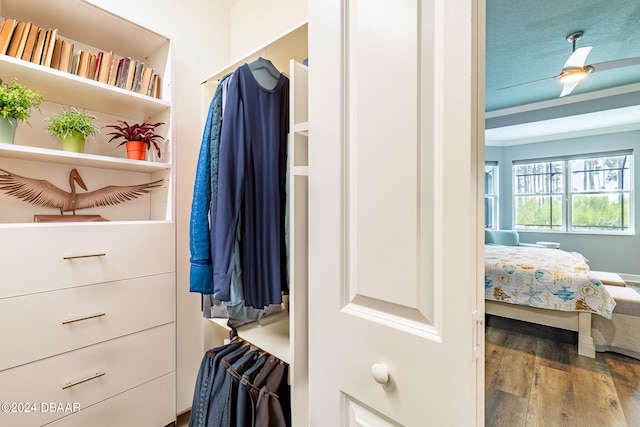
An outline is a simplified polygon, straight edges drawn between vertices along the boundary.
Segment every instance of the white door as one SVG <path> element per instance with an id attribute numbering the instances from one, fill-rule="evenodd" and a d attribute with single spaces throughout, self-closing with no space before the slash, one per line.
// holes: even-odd
<path id="1" fill-rule="evenodd" d="M 310 123 L 309 174 L 310 221 L 309 358 L 310 425 L 315 426 L 470 426 L 483 424 L 483 342 L 481 269 L 482 203 L 478 166 L 483 160 L 481 128 L 483 65 L 481 65 L 484 3 L 478 0 L 311 0 L 309 6 L 309 53 Z"/>

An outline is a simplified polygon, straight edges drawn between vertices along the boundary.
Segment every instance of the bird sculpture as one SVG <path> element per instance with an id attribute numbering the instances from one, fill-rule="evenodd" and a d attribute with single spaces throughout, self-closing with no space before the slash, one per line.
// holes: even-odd
<path id="1" fill-rule="evenodd" d="M 4 190 L 7 194 L 35 205 L 59 209 L 62 216 L 66 212 L 71 212 L 75 216 L 76 210 L 101 206 L 116 205 L 150 192 L 152 188 L 160 186 L 163 180 L 162 179 L 148 183 L 128 186 L 107 186 L 97 190 L 84 193 L 76 193 L 76 184 L 86 191 L 87 188 L 78 171 L 74 167 L 69 174 L 69 183 L 71 192 L 67 192 L 45 180 L 25 177 L 0 169 L 0 190 Z"/>

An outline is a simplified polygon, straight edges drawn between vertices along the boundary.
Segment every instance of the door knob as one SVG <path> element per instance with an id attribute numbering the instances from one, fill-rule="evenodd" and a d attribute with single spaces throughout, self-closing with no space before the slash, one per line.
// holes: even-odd
<path id="1" fill-rule="evenodd" d="M 377 363 L 372 366 L 371 370 L 374 380 L 378 383 L 382 385 L 386 385 L 390 379 L 390 375 L 388 369 L 386 365 L 381 363 Z"/>

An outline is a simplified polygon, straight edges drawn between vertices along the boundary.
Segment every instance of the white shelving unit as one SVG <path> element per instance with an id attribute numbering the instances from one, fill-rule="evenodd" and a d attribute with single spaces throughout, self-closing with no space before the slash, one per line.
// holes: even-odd
<path id="1" fill-rule="evenodd" d="M 65 0 L 58 2 L 42 2 L 35 0 L 2 0 L 0 15 L 46 28 L 57 28 L 59 37 L 74 44 L 74 51 L 87 50 L 92 52 L 109 51 L 120 57 L 131 56 L 154 68 L 161 77 L 161 98 L 155 98 L 9 56 L 0 54 L 0 76 L 6 83 L 16 78 L 20 83 L 43 94 L 44 102 L 40 108 L 32 110 L 28 125 L 19 124 L 16 133 L 15 144 L 0 144 L 0 168 L 24 176 L 46 180 L 68 191 L 68 172 L 77 167 L 91 191 L 107 185 L 129 185 L 163 179 L 164 185 L 141 197 L 124 205 L 88 210 L 81 213 L 94 214 L 99 213 L 112 221 L 133 220 L 173 220 L 173 200 L 171 84 L 171 42 L 168 38 L 112 14 L 82 0 Z M 84 154 L 62 152 L 59 141 L 45 133 L 46 122 L 44 118 L 70 107 L 82 109 L 98 117 L 94 122 L 101 130 L 100 134 L 87 140 Z M 147 121 L 166 123 L 158 129 L 165 138 L 159 158 L 153 149 L 148 151 L 148 161 L 138 162 L 127 160 L 124 147 L 117 148 L 120 141 L 109 142 L 109 129 L 103 126 L 115 124 L 117 120 L 125 120 L 129 123 Z M 35 209 L 24 202 L 0 193 L 3 209 L 0 213 L 0 223 L 32 222 L 34 213 L 47 214 L 46 209 Z"/>
<path id="2" fill-rule="evenodd" d="M 290 257 L 289 261 L 291 286 L 289 299 L 291 315 L 290 330 L 290 352 L 294 355 L 290 373 L 291 381 L 295 390 L 292 394 L 291 408 L 296 408 L 293 414 L 298 425 L 306 425 L 308 413 L 308 245 L 308 139 L 309 130 L 308 113 L 308 67 L 292 59 L 290 65 L 290 93 L 291 97 L 290 110 L 289 161 L 290 174 L 289 179 Z"/>
<path id="3" fill-rule="evenodd" d="M 120 412 L 146 425 L 166 425 L 175 421 L 175 239 L 172 150 L 171 39 L 82 0 L 58 0 L 50 3 L 37 0 L 1 0 L 0 15 L 58 30 L 58 36 L 75 44 L 75 50 L 105 51 L 142 60 L 162 77 L 161 95 L 158 99 L 12 57 L 0 54 L 0 76 L 5 83 L 17 78 L 20 83 L 43 94 L 44 102 L 40 109 L 33 110 L 28 125 L 18 124 L 15 144 L 0 144 L 0 168 L 26 177 L 42 179 L 68 191 L 70 169 L 77 168 L 90 191 L 109 185 L 131 185 L 163 179 L 163 185 L 140 197 L 118 205 L 84 209 L 77 214 L 99 214 L 109 221 L 34 223 L 34 214 L 55 215 L 60 211 L 33 205 L 0 191 L 0 268 L 4 274 L 0 286 L 0 323 L 12 326 L 12 333 L 5 334 L 7 352 L 0 354 L 0 383 L 13 385 L 5 391 L 6 399 L 17 402 L 38 401 L 81 402 L 82 413 L 39 412 L 27 417 L 19 413 L 0 413 L 0 425 L 24 426 L 53 423 L 57 425 L 119 425 Z M 100 129 L 119 120 L 165 122 L 159 130 L 167 140 L 160 158 L 150 154 L 147 161 L 127 160 L 124 147 L 117 148 L 118 142 L 109 143 L 108 128 L 85 144 L 85 153 L 62 152 L 59 143 L 44 132 L 45 118 L 68 107 L 83 109 L 97 116 L 95 123 Z"/>
<path id="4" fill-rule="evenodd" d="M 289 364 L 289 380 L 291 387 L 292 425 L 308 425 L 307 381 L 308 373 L 307 306 L 307 199 L 307 180 L 308 170 L 306 141 L 308 136 L 307 66 L 300 64 L 307 56 L 307 24 L 303 23 L 270 42 L 251 54 L 225 67 L 209 77 L 202 84 L 203 115 L 207 112 L 219 79 L 239 66 L 261 57 L 268 59 L 282 72 L 286 73 L 290 80 L 289 184 L 290 224 L 290 251 L 289 310 L 267 316 L 260 320 L 236 328 L 239 336 Z M 230 336 L 226 319 L 204 319 L 204 350 L 220 345 Z"/>

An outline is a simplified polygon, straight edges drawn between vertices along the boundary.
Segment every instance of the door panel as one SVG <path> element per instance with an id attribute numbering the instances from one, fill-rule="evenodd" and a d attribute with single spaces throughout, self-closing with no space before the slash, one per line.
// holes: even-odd
<path id="1" fill-rule="evenodd" d="M 367 427 L 371 426 L 386 427 L 395 427 L 399 425 L 387 419 L 371 408 L 363 406 L 357 402 L 347 399 L 346 402 L 348 409 L 348 421 L 347 425 L 350 427 Z"/>
<path id="2" fill-rule="evenodd" d="M 411 323 L 423 331 L 432 330 L 434 323 L 434 281 L 427 276 L 433 271 L 432 258 L 423 256 L 433 235 L 433 220 L 429 206 L 433 206 L 433 191 L 421 192 L 423 185 L 429 187 L 432 181 L 422 175 L 433 169 L 433 156 L 421 157 L 421 153 L 430 151 L 431 146 L 420 128 L 421 97 L 419 92 L 422 62 L 433 63 L 432 59 L 418 51 L 420 36 L 419 4 L 412 0 L 403 0 L 398 2 L 384 1 L 365 2 L 352 1 L 346 2 L 345 55 L 346 80 L 343 94 L 347 112 L 344 116 L 347 184 L 345 197 L 348 201 L 346 239 L 348 300 L 345 309 L 355 315 L 366 313 L 389 325 Z M 404 64 L 398 68 L 391 64 Z"/>
<path id="3" fill-rule="evenodd" d="M 477 250 L 482 236 L 478 227 L 483 198 L 478 196 L 478 74 L 474 36 L 478 19 L 475 0 L 311 0 L 309 9 L 310 95 L 309 199 L 310 417 L 311 426 L 475 425 L 483 402 L 478 372 L 483 369 L 482 359 L 475 359 L 484 335 L 472 313 L 482 306 Z"/>

